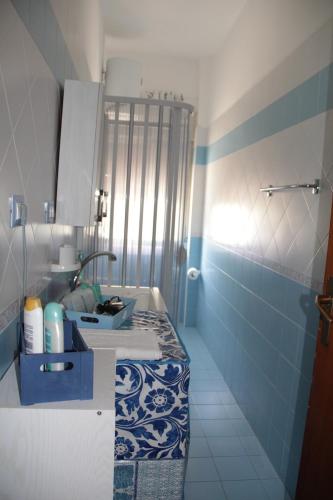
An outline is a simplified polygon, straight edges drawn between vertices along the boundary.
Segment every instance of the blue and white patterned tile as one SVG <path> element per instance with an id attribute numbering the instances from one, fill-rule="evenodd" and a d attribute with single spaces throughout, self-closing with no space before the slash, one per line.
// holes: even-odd
<path id="1" fill-rule="evenodd" d="M 189 428 L 189 415 L 188 394 L 189 368 L 183 364 L 171 363 L 165 364 L 153 363 L 140 365 L 128 362 L 118 362 L 116 369 L 116 429 L 115 456 L 117 460 L 126 459 L 144 458 L 148 459 L 157 458 L 185 458 L 187 449 Z"/>
<path id="2" fill-rule="evenodd" d="M 184 479 L 185 471 L 185 460 L 143 460 L 138 461 L 137 470 L 137 481 L 136 500 L 164 500 L 168 498 L 175 500 L 183 500 Z"/>

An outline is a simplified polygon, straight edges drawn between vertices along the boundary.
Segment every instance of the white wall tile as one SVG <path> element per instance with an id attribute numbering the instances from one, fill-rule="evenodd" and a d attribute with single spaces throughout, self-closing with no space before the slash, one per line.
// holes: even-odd
<path id="1" fill-rule="evenodd" d="M 11 125 L 9 118 L 7 102 L 3 83 L 3 79 L 2 75 L 1 66 L 0 67 L 0 118 L 1 116 L 0 124 L 0 170 L 1 172 L 1 167 L 3 160 L 8 148 L 12 132 Z"/>
<path id="2" fill-rule="evenodd" d="M 14 300 L 18 300 L 22 293 L 22 280 L 18 273 L 12 254 L 9 251 L 7 258 L 5 268 L 2 279 L 0 285 L 0 309 L 1 313 L 4 310 L 14 302 Z"/>
<path id="3" fill-rule="evenodd" d="M 1 4 L 0 43 L 0 63 L 4 81 L 9 107 L 9 111 L 12 125 L 15 126 L 20 113 L 27 98 L 28 90 L 28 81 L 26 72 L 25 55 L 24 50 L 23 33 L 21 23 L 13 7 L 8 5 L 7 0 Z"/>
<path id="4" fill-rule="evenodd" d="M 1 4 L 0 27 L 0 217 L 0 314 L 19 299 L 22 291 L 22 228 L 10 229 L 8 222 L 8 197 L 12 194 L 23 194 L 28 207 L 28 222 L 26 232 L 29 268 L 28 273 L 28 286 L 34 285 L 42 280 L 46 286 L 51 276 L 49 272 L 49 262 L 52 257 L 58 258 L 58 247 L 65 242 L 74 244 L 75 240 L 75 228 L 47 225 L 43 225 L 43 200 L 54 200 L 56 169 L 56 157 L 60 110 L 59 87 L 43 57 L 16 12 L 10 0 L 3 0 Z"/>
<path id="5" fill-rule="evenodd" d="M 29 98 L 25 103 L 17 124 L 14 137 L 16 147 L 21 171 L 24 171 L 25 180 L 28 179 L 37 160 L 37 147 L 35 138 L 33 117 Z"/>
<path id="6" fill-rule="evenodd" d="M 0 187 L 0 212 L 3 220 L 7 225 L 7 233 L 9 236 L 9 228 L 8 226 L 9 218 L 8 199 L 11 194 L 25 195 L 22 179 L 18 165 L 15 147 L 13 139 L 12 139 L 5 157 L 0 174 L 1 178 Z"/>
<path id="7" fill-rule="evenodd" d="M 323 160 L 328 128 L 333 132 L 333 122 L 330 117 L 331 113 L 322 114 L 264 139 L 252 145 L 220 159 L 207 167 L 204 229 L 204 235 L 230 246 L 239 251 L 250 254 L 261 262 L 266 259 L 269 265 L 273 265 L 282 272 L 282 268 L 288 273 L 301 273 L 306 283 L 323 275 L 323 249 L 317 253 L 327 237 L 331 212 L 332 184 L 323 170 Z M 276 193 L 270 198 L 259 192 L 259 188 L 270 185 L 278 185 L 313 182 L 315 178 L 320 178 L 322 188 L 319 195 L 313 195 L 310 190 L 301 190 L 285 193 Z M 222 216 L 213 229 L 211 224 L 217 209 Z M 226 211 L 233 222 L 223 226 L 223 215 Z M 249 236 L 244 238 L 246 231 Z M 239 232 L 239 238 L 234 234 Z"/>

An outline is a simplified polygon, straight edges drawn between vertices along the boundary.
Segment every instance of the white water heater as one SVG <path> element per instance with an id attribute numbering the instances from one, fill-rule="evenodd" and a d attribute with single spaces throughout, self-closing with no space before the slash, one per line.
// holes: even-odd
<path id="1" fill-rule="evenodd" d="M 142 77 L 141 64 L 137 61 L 118 57 L 114 57 L 107 60 L 106 67 L 106 71 L 105 94 L 111 96 L 136 97 L 140 97 L 141 77 Z"/>

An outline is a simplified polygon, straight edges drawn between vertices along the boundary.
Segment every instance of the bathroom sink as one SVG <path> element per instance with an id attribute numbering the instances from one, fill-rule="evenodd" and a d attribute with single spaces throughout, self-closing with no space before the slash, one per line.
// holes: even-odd
<path id="1" fill-rule="evenodd" d="M 168 312 L 162 296 L 158 288 L 156 287 L 151 288 L 147 287 L 140 287 L 140 288 L 128 286 L 125 287 L 109 285 L 101 285 L 101 291 L 102 295 L 118 295 L 121 297 L 132 298 L 136 299 L 134 310 L 148 310 L 158 312 Z"/>
<path id="2" fill-rule="evenodd" d="M 89 329 L 83 328 L 79 331 L 88 347 L 95 350 L 104 349 L 110 349 L 115 350 L 117 360 L 129 359 L 136 360 L 157 360 L 162 358 L 162 353 L 159 347 L 158 338 L 158 333 L 153 330 L 132 329 L 128 330 L 111 330 Z"/>

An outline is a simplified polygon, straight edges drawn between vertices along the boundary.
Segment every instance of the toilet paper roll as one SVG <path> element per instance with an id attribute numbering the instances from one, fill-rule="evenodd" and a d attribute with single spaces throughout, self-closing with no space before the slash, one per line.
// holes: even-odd
<path id="1" fill-rule="evenodd" d="M 202 272 L 198 269 L 194 267 L 190 267 L 187 272 L 187 276 L 189 280 L 197 280 L 201 273 Z"/>
<path id="2" fill-rule="evenodd" d="M 59 247 L 59 264 L 62 266 L 69 266 L 75 263 L 76 261 L 76 250 L 73 246 L 69 245 L 64 245 Z"/>

